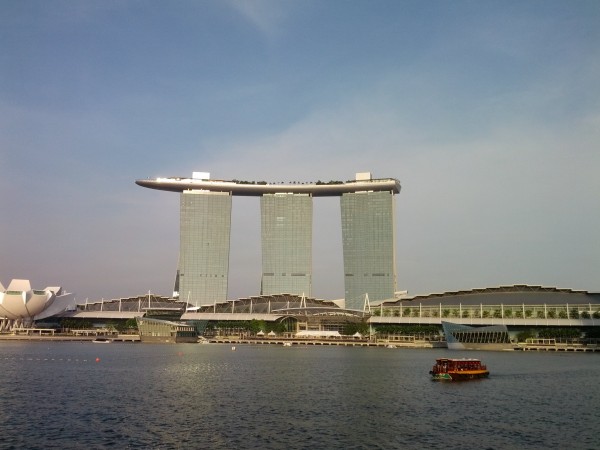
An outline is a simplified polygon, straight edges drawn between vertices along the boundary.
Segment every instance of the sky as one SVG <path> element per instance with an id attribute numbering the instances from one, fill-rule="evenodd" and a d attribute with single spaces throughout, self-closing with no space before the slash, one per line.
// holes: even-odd
<path id="1" fill-rule="evenodd" d="M 600 2 L 539 0 L 474 1 L 222 0 L 155 2 L 135 0 L 3 0 L 0 4 L 0 281 L 6 288 L 12 279 L 30 279 L 33 287 L 62 286 L 80 301 L 172 293 L 179 250 L 179 194 L 140 188 L 134 180 L 160 176 L 191 176 L 193 171 L 211 172 L 211 178 L 278 181 L 350 180 L 359 172 L 371 172 L 375 178 L 397 177 L 403 187 L 396 199 L 398 288 L 412 295 L 515 284 L 542 285 L 599 292 L 600 284 Z M 229 299 L 259 294 L 261 269 L 259 198 L 233 197 Z M 335 299 L 344 296 L 340 211 L 338 198 L 314 199 L 313 297 Z"/>

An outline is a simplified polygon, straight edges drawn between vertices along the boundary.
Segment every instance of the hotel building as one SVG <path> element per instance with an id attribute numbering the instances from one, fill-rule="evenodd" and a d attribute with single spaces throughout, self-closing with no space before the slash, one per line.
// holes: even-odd
<path id="1" fill-rule="evenodd" d="M 396 290 L 395 235 L 395 218 L 394 209 L 395 195 L 400 192 L 400 182 L 393 178 L 373 179 L 370 173 L 358 173 L 355 180 L 344 182 L 279 184 L 275 183 L 211 180 L 208 173 L 195 172 L 191 178 L 160 178 L 135 181 L 139 186 L 168 191 L 180 192 L 180 251 L 177 284 L 180 298 L 198 306 L 226 301 L 230 244 L 232 196 L 260 196 L 262 260 L 261 295 L 291 294 L 312 296 L 312 230 L 314 197 L 340 196 L 342 223 L 343 257 L 345 284 L 345 308 L 362 310 L 366 294 L 371 301 L 392 299 Z"/>

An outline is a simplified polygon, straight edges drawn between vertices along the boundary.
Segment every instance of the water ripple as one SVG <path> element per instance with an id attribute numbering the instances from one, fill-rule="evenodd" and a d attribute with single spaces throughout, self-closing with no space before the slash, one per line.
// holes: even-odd
<path id="1" fill-rule="evenodd" d="M 491 379 L 465 383 L 432 383 L 427 374 L 436 357 L 451 355 L 443 350 L 391 350 L 373 348 L 242 346 L 234 353 L 225 345 L 121 345 L 97 346 L 72 343 L 2 343 L 0 350 L 3 381 L 0 385 L 0 421 L 1 449 L 200 449 L 283 449 L 342 448 L 346 449 L 443 448 L 535 449 L 548 448 L 599 449 L 597 427 L 600 417 L 596 403 L 600 389 L 597 380 L 598 355 L 569 354 L 469 353 L 465 356 L 482 358 L 492 370 Z"/>

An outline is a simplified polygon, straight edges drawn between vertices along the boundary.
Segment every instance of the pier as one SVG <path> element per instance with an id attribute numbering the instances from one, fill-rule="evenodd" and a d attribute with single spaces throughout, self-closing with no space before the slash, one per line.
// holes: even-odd
<path id="1" fill-rule="evenodd" d="M 597 343 L 589 344 L 585 344 L 573 342 L 558 342 L 554 339 L 527 339 L 525 343 L 519 343 L 517 349 L 517 350 L 528 351 L 574 352 L 600 352 L 600 348 Z"/>

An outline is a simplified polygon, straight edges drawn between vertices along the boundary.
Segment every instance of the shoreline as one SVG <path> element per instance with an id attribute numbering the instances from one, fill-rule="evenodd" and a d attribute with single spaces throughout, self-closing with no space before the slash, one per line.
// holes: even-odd
<path id="1" fill-rule="evenodd" d="M 292 339 L 256 339 L 226 338 L 221 337 L 206 339 L 197 343 L 199 344 L 246 345 L 310 346 L 329 346 L 362 347 L 398 349 L 448 349 L 445 341 L 381 341 L 377 342 L 362 340 Z M 74 336 L 70 335 L 13 335 L 5 334 L 0 336 L 0 341 L 58 342 L 92 342 L 97 339 L 106 339 L 112 343 L 143 343 L 138 335 L 93 336 L 81 335 Z M 590 347 L 561 344 L 550 345 L 518 344 L 514 349 L 500 350 L 495 351 L 545 352 L 592 353 L 600 352 L 600 347 Z M 477 349 L 477 351 L 493 351 L 495 350 Z"/>
<path id="2" fill-rule="evenodd" d="M 107 336 L 101 335 L 97 336 L 75 335 L 0 335 L 0 341 L 25 341 L 62 342 L 60 341 L 69 342 L 91 342 L 99 338 L 106 339 L 115 342 L 122 342 L 135 343 L 140 342 L 139 335 L 127 335 Z"/>

